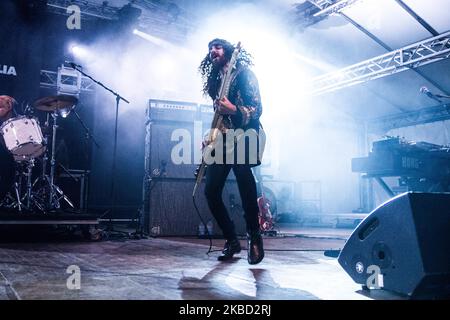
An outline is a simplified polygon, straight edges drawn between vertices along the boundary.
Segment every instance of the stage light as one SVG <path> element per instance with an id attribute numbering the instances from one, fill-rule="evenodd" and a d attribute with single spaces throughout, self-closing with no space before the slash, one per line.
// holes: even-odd
<path id="1" fill-rule="evenodd" d="M 138 20 L 142 13 L 142 10 L 133 6 L 130 2 L 129 4 L 125 5 L 120 9 L 118 11 L 117 30 L 123 32 L 129 32 L 137 27 L 139 20 Z"/>
<path id="2" fill-rule="evenodd" d="M 133 34 L 142 38 L 154 44 L 164 48 L 173 48 L 173 45 L 169 43 L 169 42 L 162 39 L 136 29 L 134 29 L 133 32 Z"/>
<path id="3" fill-rule="evenodd" d="M 67 118 L 67 117 L 70 113 L 71 109 L 67 108 L 65 109 L 59 109 L 58 111 L 59 115 L 63 118 Z"/>
<path id="4" fill-rule="evenodd" d="M 87 57 L 88 53 L 88 49 L 82 46 L 76 44 L 72 44 L 70 47 L 70 51 L 73 55 L 75 57 L 79 58 L 83 58 Z"/>
<path id="5" fill-rule="evenodd" d="M 138 19 L 141 15 L 142 14 L 142 10 L 138 8 L 134 7 L 133 7 L 131 3 L 128 4 L 123 6 L 118 12 L 118 17 L 120 21 L 126 24 L 129 24 L 136 23 Z"/>

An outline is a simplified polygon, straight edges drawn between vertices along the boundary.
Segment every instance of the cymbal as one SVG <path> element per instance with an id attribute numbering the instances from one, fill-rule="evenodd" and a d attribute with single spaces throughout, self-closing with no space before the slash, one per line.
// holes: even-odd
<path id="1" fill-rule="evenodd" d="M 36 109 L 43 111 L 53 111 L 63 109 L 70 108 L 75 105 L 78 101 L 76 97 L 68 95 L 59 95 L 55 96 L 50 96 L 39 99 L 34 102 L 33 105 Z"/>

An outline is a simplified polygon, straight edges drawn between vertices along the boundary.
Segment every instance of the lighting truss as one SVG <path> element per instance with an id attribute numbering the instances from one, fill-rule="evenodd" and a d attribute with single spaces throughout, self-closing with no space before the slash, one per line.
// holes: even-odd
<path id="1" fill-rule="evenodd" d="M 407 70 L 411 68 L 415 68 L 439 61 L 450 57 L 450 31 L 440 35 L 396 50 L 333 72 L 314 78 L 312 82 L 312 94 L 317 95 L 347 87 L 390 75 Z"/>
<path id="2" fill-rule="evenodd" d="M 177 41 L 184 40 L 188 30 L 194 28 L 193 19 L 187 11 L 177 6 L 178 13 L 175 16 L 170 13 L 169 6 L 170 2 L 151 0 L 133 0 L 132 6 L 142 9 L 142 13 L 138 20 L 138 28 L 160 37 L 167 37 Z M 84 0 L 47 0 L 47 4 L 49 11 L 57 14 L 68 15 L 66 11 L 69 6 L 76 5 L 80 7 L 81 15 L 86 19 L 100 18 L 110 20 L 118 20 L 118 14 L 121 8 L 110 6 L 107 2 L 101 3 L 96 3 L 92 1 Z"/>
<path id="3" fill-rule="evenodd" d="M 153 1 L 145 0 L 135 0 L 133 4 L 143 9 L 143 12 L 139 20 L 139 28 L 148 33 L 158 37 L 171 39 L 176 42 L 183 41 L 189 30 L 193 30 L 196 26 L 194 22 L 197 19 L 187 10 L 179 5 L 175 5 L 176 13 L 170 11 L 170 4 L 174 5 L 174 2 L 157 0 L 159 1 L 151 0 Z"/>
<path id="4" fill-rule="evenodd" d="M 348 7 L 361 0 L 340 0 L 342 1 L 336 0 L 308 0 L 309 2 L 321 10 L 313 15 L 316 17 L 322 15 L 329 15 L 340 12 L 341 11 L 345 8 Z"/>
<path id="5" fill-rule="evenodd" d="M 61 14 L 67 14 L 67 8 L 72 5 L 76 5 L 80 8 L 81 14 L 85 16 L 85 18 L 89 17 L 106 19 L 111 20 L 117 19 L 118 8 L 107 5 L 107 1 L 105 4 L 96 4 L 89 1 L 81 0 L 47 0 L 47 6 L 49 11 L 54 13 Z"/>
<path id="6" fill-rule="evenodd" d="M 448 104 L 443 104 L 435 106 L 414 111 L 407 112 L 395 115 L 392 115 L 379 118 L 367 122 L 367 128 L 368 132 L 375 133 L 385 133 L 392 129 L 427 123 L 446 120 L 450 119 L 450 103 Z"/>
<path id="7" fill-rule="evenodd" d="M 43 88 L 55 88 L 55 90 L 58 86 L 58 73 L 54 71 L 42 70 L 40 72 L 40 87 Z M 90 79 L 86 77 L 81 77 L 81 91 L 86 91 L 93 92 L 95 83 Z"/>
<path id="8" fill-rule="evenodd" d="M 140 18 L 139 29 L 155 36 L 158 37 L 176 42 L 182 41 L 184 40 L 189 29 L 193 28 L 187 24 L 181 23 L 171 23 L 163 16 L 151 15 L 153 16 L 145 15 Z"/>

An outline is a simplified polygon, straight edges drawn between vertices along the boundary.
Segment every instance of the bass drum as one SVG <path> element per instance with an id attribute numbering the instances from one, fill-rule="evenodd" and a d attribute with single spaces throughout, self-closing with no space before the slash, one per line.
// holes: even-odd
<path id="1" fill-rule="evenodd" d="M 0 204 L 6 195 L 11 189 L 14 181 L 15 169 L 15 163 L 14 159 L 12 155 L 6 148 L 2 141 L 2 137 L 0 135 Z"/>

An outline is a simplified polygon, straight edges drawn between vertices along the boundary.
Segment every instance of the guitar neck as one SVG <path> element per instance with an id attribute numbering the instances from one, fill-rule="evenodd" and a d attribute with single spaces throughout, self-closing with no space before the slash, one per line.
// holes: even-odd
<path id="1" fill-rule="evenodd" d="M 221 125 L 223 120 L 223 116 L 216 111 L 214 114 L 213 120 L 211 124 L 211 129 L 218 129 Z"/>
<path id="2" fill-rule="evenodd" d="M 234 50 L 227 69 L 224 74 L 220 86 L 217 98 L 218 101 L 228 96 L 230 88 L 232 77 L 233 70 L 236 66 L 237 59 L 241 49 L 241 43 L 239 42 Z M 209 135 L 210 141 L 214 141 L 218 134 L 218 130 L 222 125 L 223 119 L 223 115 L 218 113 L 218 108 L 216 108 L 211 126 L 210 134 Z"/>

